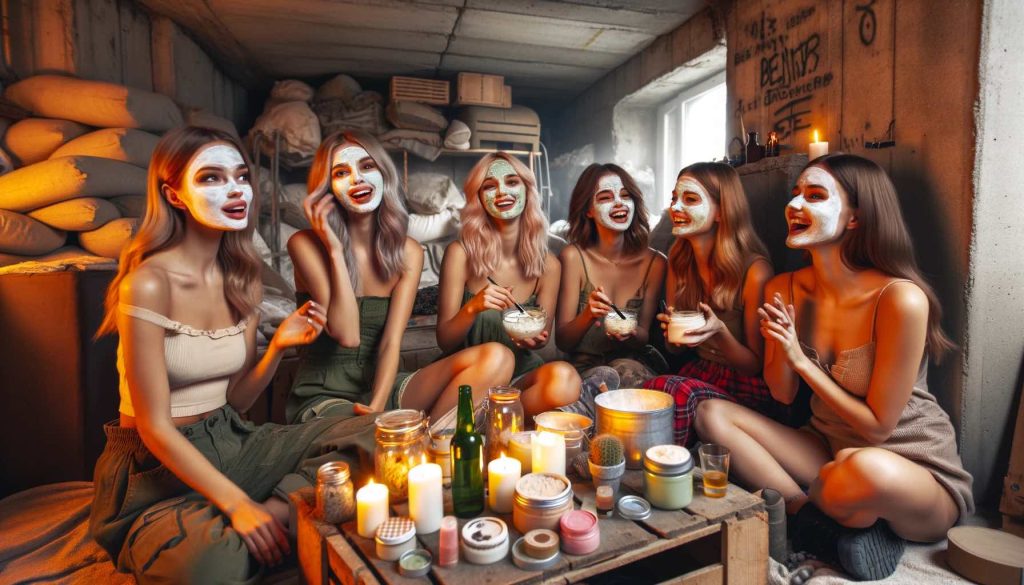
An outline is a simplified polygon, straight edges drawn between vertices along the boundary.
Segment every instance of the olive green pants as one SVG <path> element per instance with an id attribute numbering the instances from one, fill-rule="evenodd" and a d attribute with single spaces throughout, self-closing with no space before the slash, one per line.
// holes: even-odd
<path id="1" fill-rule="evenodd" d="M 106 549 L 120 570 L 133 573 L 139 583 L 240 583 L 257 581 L 261 571 L 240 536 L 231 527 L 229 518 L 199 494 L 187 487 L 148 451 L 135 429 L 121 428 L 116 421 L 105 425 L 107 444 L 95 467 L 95 495 L 90 518 L 90 534 Z M 319 419 L 300 425 L 253 424 L 242 420 L 234 409 L 226 405 L 204 420 L 178 429 L 220 471 L 258 503 L 276 494 L 287 500 L 287 493 L 314 483 L 316 470 L 322 463 L 334 460 L 347 460 L 355 473 L 361 462 L 370 463 L 374 446 L 373 417 L 358 417 L 345 420 Z"/>

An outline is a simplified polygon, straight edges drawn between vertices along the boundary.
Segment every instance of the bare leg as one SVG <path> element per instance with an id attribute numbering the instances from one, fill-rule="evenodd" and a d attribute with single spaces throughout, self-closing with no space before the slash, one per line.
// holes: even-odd
<path id="1" fill-rule="evenodd" d="M 466 384 L 473 388 L 474 404 L 486 399 L 487 388 L 508 383 L 514 370 L 515 358 L 511 351 L 499 343 L 490 342 L 462 350 L 419 370 L 409 382 L 402 400 L 402 407 L 429 411 L 431 420 L 435 420 L 456 406 L 458 399 L 458 386 Z"/>
<path id="2" fill-rule="evenodd" d="M 569 363 L 562 361 L 557 361 L 544 364 L 521 378 L 516 385 L 523 390 L 521 400 L 524 407 L 525 414 L 529 417 L 570 404 L 579 399 L 582 381 L 578 373 Z"/>
<path id="3" fill-rule="evenodd" d="M 872 526 L 878 518 L 885 519 L 896 534 L 905 539 L 922 542 L 934 542 L 942 539 L 959 518 L 959 510 L 950 494 L 924 467 L 885 449 L 869 448 L 845 449 L 837 453 L 834 461 L 823 466 L 810 491 L 811 500 L 824 512 L 842 525 L 854 528 L 864 528 Z"/>
<path id="4" fill-rule="evenodd" d="M 695 420 L 697 434 L 703 441 L 725 445 L 731 451 L 731 475 L 740 479 L 751 488 L 770 487 L 779 491 L 787 502 L 787 511 L 793 513 L 807 500 L 801 485 L 810 485 L 820 470 L 832 457 L 825 445 L 813 435 L 784 425 L 745 407 L 724 400 L 712 399 L 699 403 Z"/>

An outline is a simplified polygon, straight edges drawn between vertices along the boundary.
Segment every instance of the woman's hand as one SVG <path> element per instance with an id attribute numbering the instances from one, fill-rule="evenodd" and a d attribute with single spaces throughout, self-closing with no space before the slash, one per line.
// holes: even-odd
<path id="1" fill-rule="evenodd" d="M 547 342 L 549 338 L 549 332 L 546 329 L 537 336 L 530 339 L 514 340 L 514 343 L 517 347 L 532 350 L 542 348 Z"/>
<path id="2" fill-rule="evenodd" d="M 758 313 L 761 318 L 761 332 L 767 342 L 774 342 L 782 352 L 791 368 L 795 369 L 807 359 L 800 344 L 795 327 L 795 309 L 793 305 L 784 304 L 781 295 L 776 294 L 771 303 L 765 302 L 763 307 L 758 309 Z"/>
<path id="3" fill-rule="evenodd" d="M 467 304 L 469 311 L 474 315 L 478 314 L 486 310 L 493 310 L 502 311 L 515 305 L 515 301 L 511 293 L 512 288 L 506 288 L 489 283 L 484 288 L 477 292 Z"/>
<path id="4" fill-rule="evenodd" d="M 584 308 L 584 311 L 588 312 L 592 319 L 601 321 L 611 310 L 611 300 L 604 291 L 603 286 L 599 286 L 591 292 L 587 299 L 587 303 Z"/>
<path id="5" fill-rule="evenodd" d="M 704 303 L 698 303 L 698 308 L 703 314 L 706 322 L 704 326 L 694 329 L 684 331 L 684 334 L 691 339 L 686 345 L 690 347 L 694 347 L 698 346 L 725 329 L 725 325 L 717 316 L 710 306 Z"/>
<path id="6" fill-rule="evenodd" d="M 254 501 L 247 499 L 237 505 L 227 513 L 230 519 L 232 527 L 238 532 L 249 551 L 262 565 L 271 566 L 279 564 L 285 555 L 290 554 L 290 548 L 284 527 L 280 523 L 265 506 Z"/>
<path id="7" fill-rule="evenodd" d="M 315 340 L 320 334 L 326 322 L 326 316 L 321 306 L 310 300 L 283 320 L 275 332 L 272 341 L 279 349 L 308 344 Z"/>
<path id="8" fill-rule="evenodd" d="M 384 411 L 384 408 L 379 408 L 374 406 L 373 404 L 369 405 L 365 405 L 361 403 L 354 403 L 353 407 L 353 411 L 355 415 L 363 415 L 379 413 Z"/>
<path id="9" fill-rule="evenodd" d="M 329 188 L 323 195 L 310 194 L 303 201 L 303 208 L 313 230 L 329 253 L 340 253 L 342 249 L 341 242 L 337 234 L 331 227 L 328 220 L 331 213 L 335 211 L 334 195 Z"/>

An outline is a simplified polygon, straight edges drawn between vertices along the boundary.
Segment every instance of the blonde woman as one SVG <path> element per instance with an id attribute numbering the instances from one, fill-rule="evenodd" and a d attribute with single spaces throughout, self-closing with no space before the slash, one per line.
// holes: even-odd
<path id="1" fill-rule="evenodd" d="M 227 583 L 255 579 L 263 565 L 277 565 L 289 552 L 287 491 L 310 484 L 320 463 L 342 456 L 333 449 L 360 444 L 372 448 L 371 420 L 317 421 L 292 427 L 269 424 L 258 427 L 240 418 L 270 381 L 286 348 L 310 343 L 321 330 L 326 318 L 323 308 L 309 301 L 280 324 L 262 358 L 256 358 L 257 307 L 260 301 L 260 262 L 252 243 L 255 196 L 249 181 L 249 164 L 237 139 L 216 129 L 187 127 L 172 130 L 157 144 L 149 169 L 146 214 L 138 232 L 121 255 L 119 269 L 107 293 L 106 314 L 98 334 L 119 334 L 120 419 L 104 427 L 108 442 L 95 467 L 95 496 L 91 507 L 90 532 L 121 570 L 133 573 L 138 583 Z"/>
<path id="2" fill-rule="evenodd" d="M 768 388 L 761 376 L 763 341 L 758 331 L 758 313 L 765 284 L 773 273 L 766 249 L 754 231 L 745 194 L 735 170 L 727 164 L 702 162 L 688 166 L 679 173 L 671 200 L 670 215 L 676 240 L 669 253 L 669 265 L 664 296 L 670 312 L 657 315 L 665 330 L 672 309 L 700 311 L 706 324 L 687 332 L 688 345 L 694 351 L 676 375 L 659 377 L 647 382 L 646 387 L 669 392 L 676 402 L 675 435 L 677 444 L 688 446 L 694 441 L 693 419 L 698 403 L 709 398 L 732 400 L 775 417 L 788 417 L 788 411 L 772 399 Z M 666 339 L 666 348 L 677 353 L 688 348 Z"/>
<path id="3" fill-rule="evenodd" d="M 323 334 L 303 352 L 287 409 L 289 421 L 302 421 L 317 417 L 333 417 L 403 408 L 426 410 L 434 421 L 456 406 L 458 385 L 470 384 L 480 401 L 488 387 L 507 383 L 512 375 L 513 355 L 499 344 L 483 344 L 449 356 L 411 374 L 398 372 L 401 339 L 411 314 L 423 263 L 422 247 L 406 235 L 408 218 L 399 189 L 399 179 L 393 162 L 375 138 L 359 131 L 345 131 L 328 136 L 318 149 L 308 178 L 309 195 L 303 204 L 313 228 L 296 233 L 287 244 L 294 263 L 298 299 L 311 299 L 323 309 L 326 319 Z"/>
<path id="4" fill-rule="evenodd" d="M 467 204 L 463 210 L 461 236 L 446 249 L 441 272 L 437 335 L 438 345 L 447 352 L 496 341 L 513 351 L 515 356 L 514 385 L 522 389 L 522 401 L 527 414 L 535 414 L 576 403 L 580 393 L 581 379 L 572 366 L 562 361 L 546 363 L 534 352 L 548 343 L 555 307 L 560 271 L 559 261 L 547 250 L 547 221 L 541 210 L 534 174 L 515 157 L 499 152 L 486 155 L 472 168 L 465 182 Z M 543 331 L 533 338 L 514 342 L 502 327 L 502 311 L 513 308 L 517 302 L 522 306 L 541 307 L 548 316 Z"/>

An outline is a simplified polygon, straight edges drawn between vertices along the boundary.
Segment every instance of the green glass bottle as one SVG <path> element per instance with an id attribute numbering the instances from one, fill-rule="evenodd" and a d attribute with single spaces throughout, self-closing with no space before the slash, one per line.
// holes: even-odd
<path id="1" fill-rule="evenodd" d="M 450 444 L 452 468 L 452 492 L 454 512 L 457 517 L 470 518 L 479 515 L 484 509 L 483 458 L 483 436 L 475 431 L 472 393 L 470 385 L 461 385 L 459 389 L 459 395 L 456 430 Z"/>

